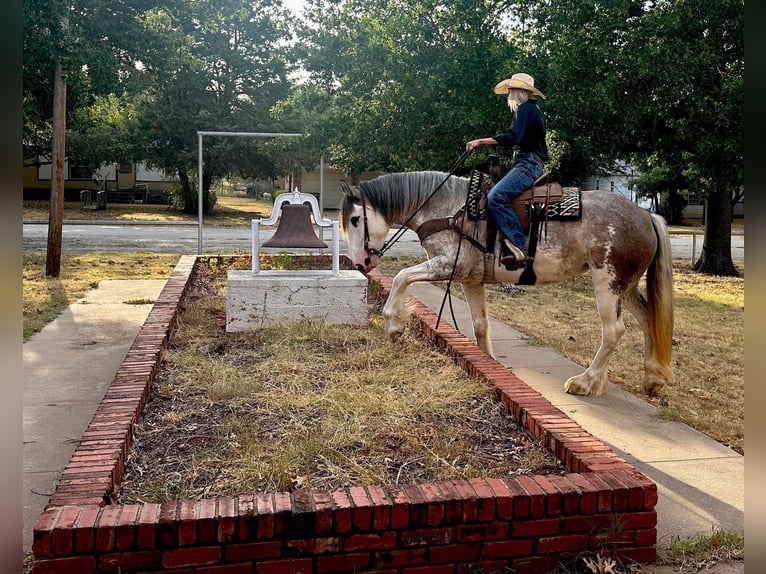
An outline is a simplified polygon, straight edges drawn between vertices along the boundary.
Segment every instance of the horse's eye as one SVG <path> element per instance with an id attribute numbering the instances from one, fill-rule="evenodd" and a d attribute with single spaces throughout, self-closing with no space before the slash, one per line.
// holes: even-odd
<path id="1" fill-rule="evenodd" d="M 350 218 L 350 222 L 352 226 L 357 227 L 359 223 L 360 217 L 358 216 L 354 216 Z"/>

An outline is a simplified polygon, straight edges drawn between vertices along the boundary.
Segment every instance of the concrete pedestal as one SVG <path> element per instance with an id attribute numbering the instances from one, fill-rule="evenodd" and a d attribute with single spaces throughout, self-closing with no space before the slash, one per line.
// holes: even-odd
<path id="1" fill-rule="evenodd" d="M 265 274 L 244 270 L 232 270 L 228 272 L 226 315 L 226 332 L 233 332 L 298 322 L 303 320 L 320 321 L 338 324 L 363 325 L 367 323 L 367 278 L 358 271 L 340 270 L 338 274 L 312 275 L 299 272 L 291 273 Z"/>

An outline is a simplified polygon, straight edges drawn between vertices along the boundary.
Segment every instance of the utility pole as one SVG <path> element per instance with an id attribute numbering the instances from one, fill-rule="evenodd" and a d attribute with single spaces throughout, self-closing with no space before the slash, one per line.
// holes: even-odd
<path id="1" fill-rule="evenodd" d="M 53 117 L 52 170 L 46 265 L 46 276 L 60 277 L 61 257 L 65 175 L 64 171 L 65 159 L 66 111 L 66 96 L 67 86 L 63 76 L 63 69 L 60 60 L 56 66 L 54 74 Z M 61 21 L 62 30 L 65 34 L 68 27 L 68 18 L 62 16 Z"/>

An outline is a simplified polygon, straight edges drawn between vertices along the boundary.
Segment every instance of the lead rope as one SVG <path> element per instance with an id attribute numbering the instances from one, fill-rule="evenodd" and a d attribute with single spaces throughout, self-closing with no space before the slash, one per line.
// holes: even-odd
<path id="1" fill-rule="evenodd" d="M 456 330 L 460 330 L 457 323 L 452 302 L 451 291 L 451 285 L 453 281 L 463 241 L 463 236 L 460 235 L 455 257 L 449 279 L 448 279 L 444 296 L 441 303 L 435 327 L 438 330 L 440 323 L 444 306 L 446 301 L 449 300 L 449 306 L 453 324 Z M 470 194 L 470 184 L 467 190 L 465 205 L 467 206 Z M 462 217 L 465 218 L 465 212 L 464 210 Z"/>

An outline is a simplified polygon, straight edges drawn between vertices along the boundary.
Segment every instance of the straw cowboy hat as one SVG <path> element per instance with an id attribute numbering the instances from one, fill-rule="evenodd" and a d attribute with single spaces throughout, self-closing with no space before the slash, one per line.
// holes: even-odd
<path id="1" fill-rule="evenodd" d="M 544 94 L 534 87 L 534 79 L 531 75 L 524 73 L 516 73 L 510 78 L 503 80 L 495 86 L 494 91 L 497 94 L 506 95 L 510 89 L 515 88 L 523 89 L 529 91 L 538 96 L 545 98 Z"/>

